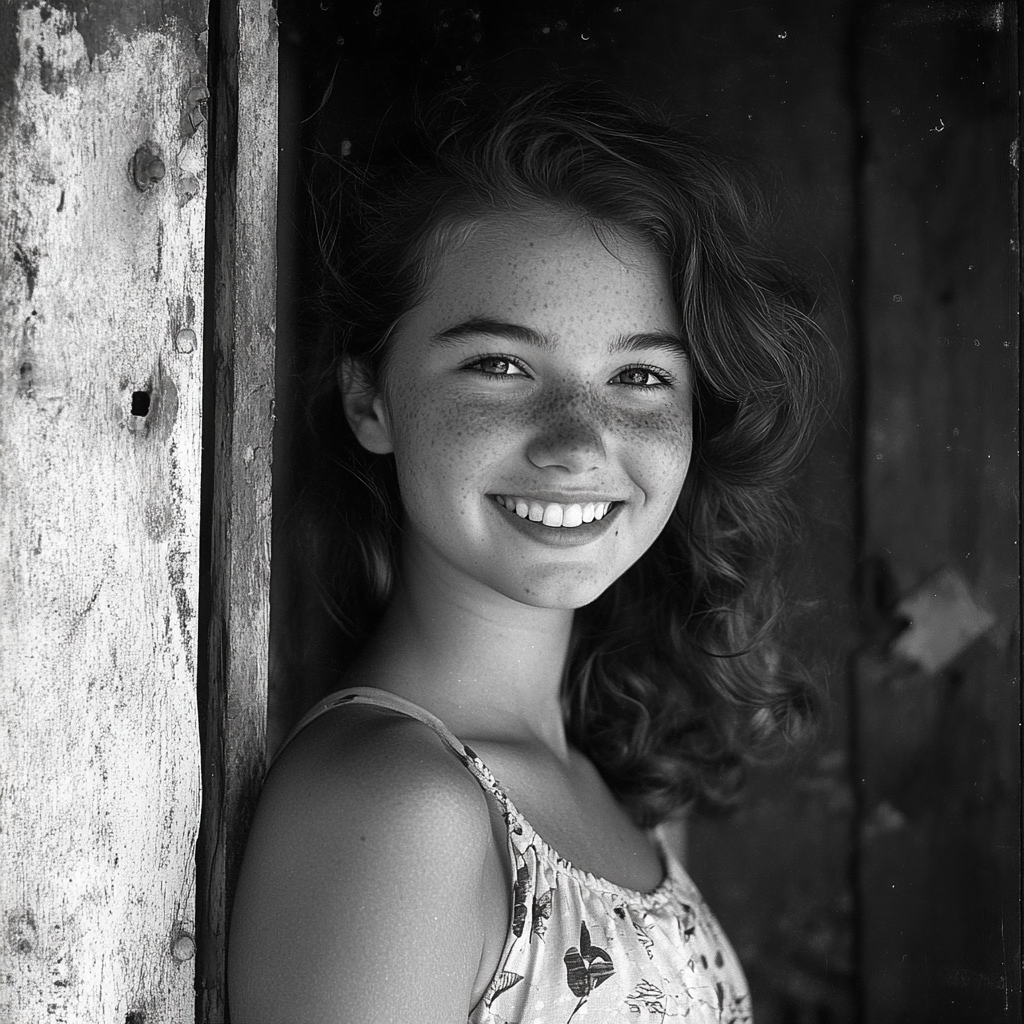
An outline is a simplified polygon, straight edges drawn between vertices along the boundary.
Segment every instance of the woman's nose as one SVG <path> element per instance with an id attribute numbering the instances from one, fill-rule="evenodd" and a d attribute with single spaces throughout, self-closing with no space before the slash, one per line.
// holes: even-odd
<path id="1" fill-rule="evenodd" d="M 537 468 L 560 468 L 575 474 L 585 473 L 603 466 L 606 456 L 602 426 L 599 417 L 587 401 L 566 397 L 559 399 L 547 412 L 527 447 L 527 457 Z"/>

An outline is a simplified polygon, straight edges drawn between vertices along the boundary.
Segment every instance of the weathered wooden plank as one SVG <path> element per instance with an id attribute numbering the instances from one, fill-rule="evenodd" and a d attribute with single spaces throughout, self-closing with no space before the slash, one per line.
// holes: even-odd
<path id="1" fill-rule="evenodd" d="M 865 339 L 864 554 L 892 597 L 907 598 L 926 580 L 928 589 L 901 606 L 937 621 L 916 623 L 906 641 L 863 655 L 857 664 L 858 764 L 864 813 L 860 850 L 864 1015 L 872 1024 L 1019 1021 L 1019 796 L 1020 792 L 1018 522 L 1018 261 L 1015 217 L 1017 104 L 1015 4 L 941 5 L 918 3 L 869 5 L 859 46 L 861 109 L 866 150 L 862 181 L 864 260 L 860 317 Z M 942 642 L 923 650 L 947 619 L 972 632 L 987 629 L 994 616 L 994 629 L 959 656 L 949 657 Z M 899 664 L 900 652 L 916 662 Z"/>
<path id="2" fill-rule="evenodd" d="M 277 18 L 271 0 L 228 0 L 220 5 L 214 40 L 212 191 L 214 233 L 210 271 L 213 276 L 213 368 L 212 521 L 209 641 L 204 726 L 204 778 L 206 786 L 199 854 L 201 940 L 198 973 L 198 1018 L 205 1023 L 226 1020 L 226 939 L 233 888 L 265 762 L 266 706 L 268 659 L 274 349 L 276 322 Z"/>
<path id="3" fill-rule="evenodd" d="M 0 7 L 0 701 L 5 726 L 0 732 L 0 1018 L 9 1024 L 185 1021 L 193 1018 L 195 841 L 199 820 L 200 785 L 196 693 L 199 511 L 206 135 L 199 105 L 205 82 L 205 5 L 184 0 L 145 5 L 26 3 Z"/>

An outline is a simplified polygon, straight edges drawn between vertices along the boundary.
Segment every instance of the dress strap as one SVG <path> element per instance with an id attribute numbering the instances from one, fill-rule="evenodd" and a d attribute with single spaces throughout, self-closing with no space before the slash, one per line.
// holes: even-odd
<path id="1" fill-rule="evenodd" d="M 336 708 L 349 704 L 360 704 L 381 707 L 418 720 L 433 730 L 458 758 L 478 779 L 488 789 L 500 797 L 503 804 L 508 801 L 505 794 L 475 753 L 464 745 L 441 720 L 422 707 L 389 691 L 373 687 L 353 687 L 332 693 L 320 701 L 301 719 L 275 754 L 274 761 L 299 732 L 322 715 Z"/>

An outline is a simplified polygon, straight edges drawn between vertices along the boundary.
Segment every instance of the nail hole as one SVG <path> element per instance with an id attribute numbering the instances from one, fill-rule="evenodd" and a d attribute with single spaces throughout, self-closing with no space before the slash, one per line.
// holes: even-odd
<path id="1" fill-rule="evenodd" d="M 150 394 L 146 391 L 134 391 L 132 394 L 131 411 L 132 416 L 144 417 L 148 414 L 150 406 Z"/>
<path id="2" fill-rule="evenodd" d="M 146 1013 L 142 1010 L 131 1010 L 126 1015 L 125 1020 L 125 1024 L 145 1024 L 146 1018 Z"/>

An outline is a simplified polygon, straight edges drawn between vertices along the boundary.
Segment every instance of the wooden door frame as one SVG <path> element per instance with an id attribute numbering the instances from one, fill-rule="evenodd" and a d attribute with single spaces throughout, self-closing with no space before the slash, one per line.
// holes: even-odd
<path id="1" fill-rule="evenodd" d="M 226 956 L 232 894 L 252 814 L 265 769 L 271 530 L 271 462 L 274 413 L 274 363 L 276 330 L 278 94 L 277 16 L 274 0 L 210 0 L 210 182 L 207 227 L 207 387 L 204 399 L 204 538 L 200 609 L 207 656 L 198 673 L 204 796 L 197 856 L 197 916 L 199 931 L 196 971 L 196 1020 L 202 1024 L 219 1024 L 227 1019 Z"/>

